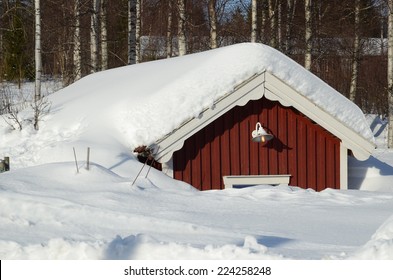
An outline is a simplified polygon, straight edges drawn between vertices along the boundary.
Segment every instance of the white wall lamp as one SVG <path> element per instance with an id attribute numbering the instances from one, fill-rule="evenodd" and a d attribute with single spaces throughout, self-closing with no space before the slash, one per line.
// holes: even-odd
<path id="1" fill-rule="evenodd" d="M 273 135 L 268 133 L 263 129 L 262 125 L 258 122 L 256 124 L 256 128 L 254 131 L 253 130 L 251 135 L 252 137 L 252 141 L 254 142 L 258 142 L 265 143 L 272 139 L 273 137 Z"/>

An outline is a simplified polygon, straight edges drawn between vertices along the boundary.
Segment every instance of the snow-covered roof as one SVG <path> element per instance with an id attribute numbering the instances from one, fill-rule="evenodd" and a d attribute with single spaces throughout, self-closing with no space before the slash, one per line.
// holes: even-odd
<path id="1" fill-rule="evenodd" d="M 261 44 L 243 43 L 200 53 L 113 69 L 90 75 L 57 93 L 53 101 L 52 108 L 65 117 L 78 123 L 83 119 L 83 123 L 90 126 L 107 124 L 121 134 L 129 146 L 149 145 L 171 133 L 185 122 L 198 116 L 207 108 L 212 108 L 216 101 L 231 93 L 240 85 L 252 77 L 265 72 L 270 73 L 310 101 L 322 111 L 326 112 L 336 120 L 368 142 L 373 143 L 373 135 L 363 113 L 359 107 L 317 77 L 283 54 L 272 48 Z M 90 104 L 89 109 L 83 104 Z"/>

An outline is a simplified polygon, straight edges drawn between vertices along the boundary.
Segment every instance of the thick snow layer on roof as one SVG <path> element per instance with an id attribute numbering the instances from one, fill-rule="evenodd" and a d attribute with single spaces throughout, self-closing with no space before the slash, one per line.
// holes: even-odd
<path id="1" fill-rule="evenodd" d="M 212 105 L 214 101 L 233 90 L 235 86 L 256 74 L 267 70 L 310 99 L 318 106 L 325 110 L 368 140 L 373 141 L 373 136 L 362 112 L 358 107 L 314 75 L 286 56 L 274 49 L 261 44 L 244 43 L 195 54 L 104 71 L 84 78 L 59 92 L 54 100 L 53 108 L 60 109 L 59 115 L 64 115 L 71 121 L 73 114 L 77 122 L 82 118 L 88 118 L 90 122 L 100 125 L 109 121 L 127 140 L 128 144 L 134 147 L 141 144 L 150 144 L 171 132 L 186 120 L 198 116 L 202 110 Z M 91 104 L 87 109 L 85 104 Z"/>

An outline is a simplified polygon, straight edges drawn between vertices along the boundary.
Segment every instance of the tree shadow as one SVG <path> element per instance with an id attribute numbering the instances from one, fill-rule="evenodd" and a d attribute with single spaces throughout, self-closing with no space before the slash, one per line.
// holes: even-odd
<path id="1" fill-rule="evenodd" d="M 279 247 L 287 243 L 289 243 L 293 241 L 293 239 L 286 238 L 275 236 L 259 236 L 256 238 L 258 243 L 263 245 L 269 248 Z"/>
<path id="2" fill-rule="evenodd" d="M 375 117 L 370 125 L 370 129 L 373 131 L 374 135 L 374 137 L 379 137 L 381 134 L 386 128 L 388 124 L 388 122 L 386 121 L 382 121 L 379 117 Z M 376 131 L 374 131 L 378 125 L 380 125 L 379 129 Z"/>
<path id="3" fill-rule="evenodd" d="M 136 160 L 135 156 L 131 155 L 127 153 L 122 153 L 118 155 L 117 158 L 119 158 L 119 162 L 109 167 L 108 169 L 112 171 L 114 169 L 131 160 Z"/>
<path id="4" fill-rule="evenodd" d="M 123 239 L 122 237 L 118 236 L 110 242 L 104 254 L 104 259 L 109 260 L 123 260 L 132 259 L 136 250 L 138 246 L 138 237 L 133 235 L 132 235 Z"/>

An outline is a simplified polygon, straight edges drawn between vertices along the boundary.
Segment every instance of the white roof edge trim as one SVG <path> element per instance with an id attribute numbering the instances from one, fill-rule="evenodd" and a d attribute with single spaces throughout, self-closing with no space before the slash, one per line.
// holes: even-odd
<path id="1" fill-rule="evenodd" d="M 264 70 L 261 74 L 255 75 L 236 86 L 233 92 L 225 95 L 217 101 L 214 106 L 203 111 L 198 118 L 194 118 L 184 123 L 183 125 L 155 143 L 159 147 L 156 155 L 156 159 L 163 163 L 170 160 L 174 152 L 182 148 L 185 140 L 236 106 L 244 106 L 248 101 L 262 98 L 264 96 L 270 100 L 279 102 L 284 106 L 291 106 L 299 111 L 340 139 L 345 147 L 353 152 L 354 156 L 360 160 L 367 160 L 375 148 L 375 144 L 366 139 L 349 127 L 301 94 L 279 78 Z"/>
<path id="2" fill-rule="evenodd" d="M 243 106 L 251 100 L 256 100 L 262 98 L 264 94 L 264 85 L 265 80 L 263 72 L 253 76 L 235 87 L 234 91 L 229 94 L 227 94 L 215 102 L 214 106 L 203 111 L 198 118 L 194 118 L 185 123 L 180 127 L 155 143 L 158 147 L 158 150 L 155 156 L 157 161 L 166 162 L 171 159 L 173 152 L 177 151 L 184 145 L 184 141 L 192 135 L 212 122 L 236 106 Z"/>
<path id="3" fill-rule="evenodd" d="M 299 93 L 276 76 L 266 71 L 265 78 L 265 84 L 266 90 L 265 97 L 271 100 L 278 101 L 285 106 L 291 105 L 298 110 L 330 132 L 342 141 L 344 146 L 351 150 L 356 158 L 360 160 L 367 160 L 375 148 L 375 144 L 366 139 L 352 129 L 317 105 Z"/>

